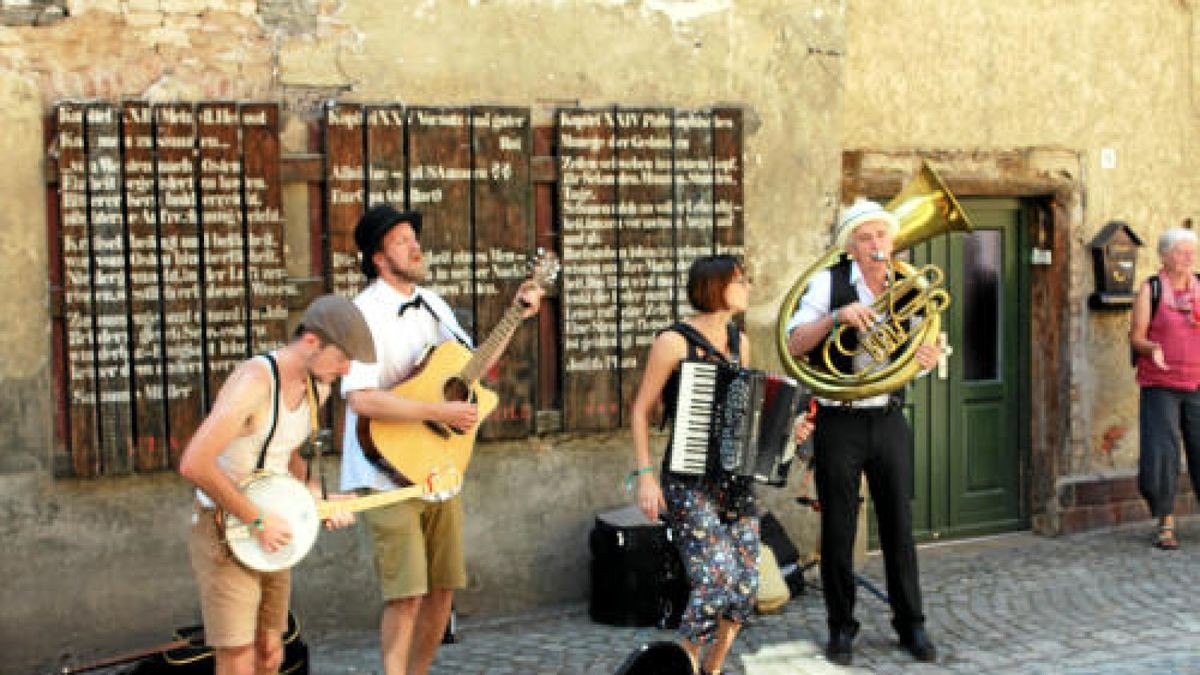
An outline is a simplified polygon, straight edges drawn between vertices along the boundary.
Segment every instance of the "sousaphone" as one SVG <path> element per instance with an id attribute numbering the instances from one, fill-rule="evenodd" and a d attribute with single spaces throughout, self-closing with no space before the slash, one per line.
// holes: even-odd
<path id="1" fill-rule="evenodd" d="M 967 214 L 937 174 L 926 162 L 919 172 L 885 207 L 899 220 L 899 229 L 894 239 L 889 288 L 873 300 L 872 307 L 880 318 L 870 331 L 858 336 L 858 345 L 852 348 L 846 339 L 850 326 L 840 326 L 805 356 L 797 358 L 789 354 L 787 325 L 814 274 L 835 264 L 845 251 L 836 245 L 805 270 L 786 295 L 777 320 L 777 348 L 785 370 L 812 390 L 815 395 L 841 401 L 864 398 L 900 389 L 921 371 L 914 354 L 920 345 L 936 343 L 940 329 L 940 314 L 949 306 L 950 295 L 942 286 L 943 272 L 930 264 L 919 268 L 894 257 L 894 253 L 942 234 L 973 230 Z M 846 372 L 835 367 L 835 355 L 867 354 L 871 365 Z"/>

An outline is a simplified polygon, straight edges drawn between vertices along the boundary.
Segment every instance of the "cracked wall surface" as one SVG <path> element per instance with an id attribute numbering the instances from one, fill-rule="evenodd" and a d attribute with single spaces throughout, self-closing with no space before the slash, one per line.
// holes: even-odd
<path id="1" fill-rule="evenodd" d="M 758 294 L 747 320 L 763 366 L 772 366 L 774 313 L 796 267 L 822 249 L 837 204 L 844 7 L 839 0 L 462 0 L 381 2 L 314 0 L 79 0 L 66 2 L 66 16 L 43 25 L 0 25 L 0 139 L 8 169 L 0 179 L 0 197 L 8 208 L 0 217 L 0 279 L 7 283 L 0 310 L 25 319 L 0 331 L 0 482 L 0 509 L 11 515 L 4 540 L 18 555 L 0 557 L 0 574 L 10 580 L 8 601 L 0 612 L 0 643 L 9 662 L 39 673 L 111 651 L 111 645 L 159 642 L 165 627 L 194 623 L 199 617 L 184 545 L 191 490 L 173 473 L 78 482 L 50 477 L 54 413 L 47 256 L 45 118 L 58 100 L 105 99 L 278 101 L 284 108 L 282 140 L 284 154 L 310 152 L 311 126 L 324 101 L 398 102 L 428 105 L 507 104 L 531 107 L 536 123 L 549 124 L 554 106 L 596 105 L 701 107 L 730 104 L 743 108 L 746 122 L 744 178 L 746 242 Z M 472 464 L 473 489 L 466 491 L 471 585 L 460 597 L 460 612 L 483 615 L 587 598 L 587 532 L 596 513 L 628 503 L 619 483 L 629 466 L 631 449 L 626 433 L 547 436 L 526 442 L 483 444 Z M 354 530 L 326 535 L 296 575 L 295 604 L 310 626 L 374 626 L 378 605 L 364 534 Z M 283 188 L 290 272 L 302 276 L 311 245 L 307 185 L 289 182 Z M 799 542 L 811 541 L 815 519 L 790 508 L 782 492 L 766 497 Z"/>

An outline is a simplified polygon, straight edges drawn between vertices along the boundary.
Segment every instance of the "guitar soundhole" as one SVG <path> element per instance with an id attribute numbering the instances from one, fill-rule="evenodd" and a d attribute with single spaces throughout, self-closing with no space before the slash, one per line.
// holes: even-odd
<path id="1" fill-rule="evenodd" d="M 473 393 L 466 381 L 460 378 L 455 377 L 447 380 L 444 386 L 443 391 L 444 400 L 448 402 L 472 402 L 473 398 Z M 446 426 L 450 431 L 456 434 L 462 434 L 466 431 L 452 426 Z"/>
<path id="2" fill-rule="evenodd" d="M 443 392 L 444 400 L 450 402 L 464 402 L 469 400 L 471 396 L 471 392 L 465 381 L 460 378 L 452 378 L 446 381 Z"/>

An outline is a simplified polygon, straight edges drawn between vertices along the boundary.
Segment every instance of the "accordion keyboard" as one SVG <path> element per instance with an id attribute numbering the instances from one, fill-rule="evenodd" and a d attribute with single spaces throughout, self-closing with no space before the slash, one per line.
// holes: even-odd
<path id="1" fill-rule="evenodd" d="M 689 475 L 699 475 L 706 472 L 710 439 L 712 431 L 713 404 L 716 396 L 719 365 L 711 363 L 685 361 L 681 367 L 678 398 L 673 428 L 672 452 L 669 467 L 672 472 Z"/>

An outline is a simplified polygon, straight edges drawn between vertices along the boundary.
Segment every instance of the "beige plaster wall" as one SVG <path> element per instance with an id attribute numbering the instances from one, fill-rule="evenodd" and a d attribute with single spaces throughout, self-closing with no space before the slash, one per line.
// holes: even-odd
<path id="1" fill-rule="evenodd" d="M 1108 220 L 1127 220 L 1148 244 L 1139 257 L 1139 278 L 1159 267 L 1152 246 L 1162 229 L 1198 215 L 1194 154 L 1198 130 L 1194 83 L 1195 5 L 1186 0 L 1028 0 L 933 3 L 920 0 L 853 0 L 847 5 L 847 43 L 842 142 L 845 148 L 992 151 L 1029 147 L 1065 148 L 1082 156 L 1083 219 L 1070 234 L 1072 314 L 1080 323 L 1068 332 L 1082 339 L 1070 346 L 1074 433 L 1063 464 L 1065 474 L 1131 470 L 1137 463 L 1137 389 L 1127 359 L 1128 313 L 1087 311 L 1086 296 L 1094 290 L 1087 244 Z M 1116 168 L 1101 168 L 1100 153 L 1106 147 L 1116 152 Z M 1105 433 L 1120 439 L 1105 443 Z"/>
<path id="2" fill-rule="evenodd" d="M 21 317 L 0 332 L 0 508 L 4 540 L 16 554 L 0 557 L 0 572 L 16 595 L 0 609 L 0 642 L 8 672 L 49 672 L 65 658 L 73 662 L 161 639 L 164 630 L 198 617 L 183 541 L 190 499 L 187 486 L 174 474 L 85 481 L 54 479 L 50 470 L 53 410 L 42 124 L 55 102 L 63 99 L 276 100 L 285 106 L 284 152 L 307 152 L 305 127 L 325 98 L 429 104 L 500 103 L 531 106 L 544 122 L 555 105 L 745 106 L 746 115 L 745 195 L 748 257 L 757 283 L 749 323 L 760 365 L 772 366 L 774 312 L 796 269 L 823 249 L 836 198 L 840 160 L 840 106 L 844 19 L 840 0 L 576 0 L 404 0 L 389 2 L 309 0 L 73 0 L 66 19 L 44 26 L 0 26 L 0 148 L 6 161 L 0 181 L 0 282 L 0 315 Z M 462 596 L 460 610 L 482 614 L 587 598 L 586 535 L 594 513 L 627 503 L 618 483 L 631 462 L 629 440 L 624 432 L 601 435 L 562 435 L 480 448 L 473 469 L 474 491 L 467 495 L 472 585 Z M 313 627 L 373 627 L 378 606 L 364 540 L 358 530 L 325 537 L 297 575 L 295 601 Z M 290 273 L 307 275 L 307 189 L 289 184 L 284 189 Z M 816 521 L 778 491 L 767 499 L 805 551 L 811 549 Z"/>
<path id="3" fill-rule="evenodd" d="M 754 269 L 756 296 L 749 317 L 757 351 L 768 365 L 776 362 L 770 335 L 778 306 L 797 261 L 809 259 L 824 246 L 838 185 L 838 85 L 842 63 L 819 52 L 841 50 L 842 1 L 763 0 L 739 3 L 717 0 L 623 2 L 601 0 L 561 3 L 513 0 L 487 3 L 408 3 L 409 13 L 383 3 L 349 2 L 337 17 L 353 30 L 284 50 L 281 84 L 319 81 L 345 89 L 344 99 L 401 100 L 411 104 L 488 102 L 539 106 L 548 111 L 555 105 L 668 105 L 698 107 L 723 102 L 747 107 L 745 187 L 747 258 Z"/>

